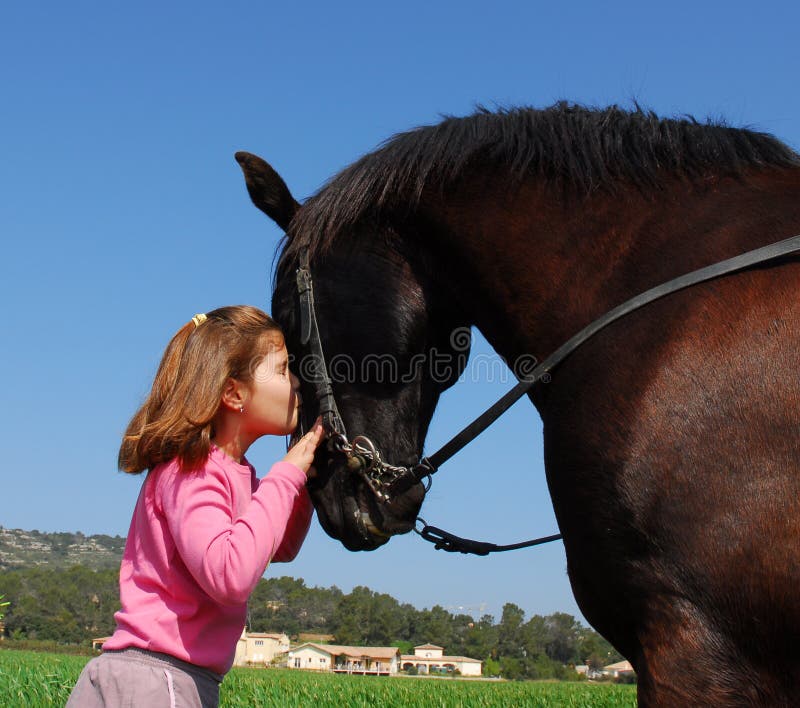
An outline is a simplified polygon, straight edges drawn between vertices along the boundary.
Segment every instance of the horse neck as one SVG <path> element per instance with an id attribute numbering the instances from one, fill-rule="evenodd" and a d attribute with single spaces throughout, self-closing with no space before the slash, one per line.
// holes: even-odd
<path id="1" fill-rule="evenodd" d="M 450 284 L 460 309 L 507 361 L 531 353 L 541 360 L 588 323 L 633 296 L 667 280 L 734 255 L 800 233 L 800 170 L 763 170 L 738 178 L 710 178 L 701 184 L 675 178 L 656 193 L 647 195 L 624 185 L 616 194 L 600 193 L 582 201 L 561 199 L 551 188 L 530 182 L 512 190 L 494 177 L 485 176 L 464 183 L 464 188 L 440 203 L 438 244 L 454 267 Z"/>

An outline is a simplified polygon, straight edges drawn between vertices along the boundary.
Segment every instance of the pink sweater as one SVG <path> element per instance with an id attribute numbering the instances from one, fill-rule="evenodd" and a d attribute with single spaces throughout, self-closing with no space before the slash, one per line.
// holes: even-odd
<path id="1" fill-rule="evenodd" d="M 176 460 L 156 466 L 146 477 L 135 508 L 120 570 L 121 610 L 115 614 L 117 630 L 102 648 L 112 650 L 134 647 L 161 652 L 224 675 L 232 665 L 237 641 L 245 624 L 247 600 L 270 561 L 290 561 L 296 556 L 308 530 L 313 509 L 305 486 L 306 476 L 296 465 L 278 461 L 266 477 L 259 481 L 251 464 L 239 464 L 213 445 L 207 462 L 199 472 L 182 473 Z"/>

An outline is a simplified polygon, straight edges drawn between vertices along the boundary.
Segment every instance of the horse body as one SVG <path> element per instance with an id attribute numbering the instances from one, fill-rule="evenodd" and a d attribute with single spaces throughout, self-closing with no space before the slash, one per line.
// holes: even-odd
<path id="1" fill-rule="evenodd" d="M 543 420 L 547 480 L 567 554 L 569 577 L 581 611 L 632 663 L 639 674 L 639 701 L 645 705 L 734 704 L 789 705 L 800 682 L 800 650 L 792 640 L 800 629 L 800 483 L 798 354 L 800 263 L 788 260 L 695 286 L 654 303 L 607 327 L 573 354 L 530 395 Z M 636 294 L 676 276 L 800 232 L 800 170 L 790 165 L 748 165 L 737 171 L 706 169 L 689 179 L 677 170 L 649 189 L 615 178 L 614 189 L 594 189 L 579 199 L 564 193 L 564 184 L 535 175 L 512 181 L 502 163 L 472 161 L 447 182 L 429 179 L 410 209 L 359 213 L 333 247 L 315 252 L 314 275 L 318 290 L 322 339 L 333 357 L 346 353 L 361 362 L 373 351 L 390 353 L 407 362 L 415 353 L 447 350 L 445 334 L 462 325 L 476 326 L 511 366 L 530 354 L 541 360 L 597 316 Z M 439 380 L 424 368 L 401 383 L 354 380 L 335 382 L 337 399 L 348 428 L 372 437 L 391 461 L 408 465 L 419 455 L 438 396 L 458 375 Z M 418 484 L 390 506 L 378 504 L 329 448 L 317 456 L 323 480 L 312 492 L 324 527 L 351 548 L 373 548 L 410 527 L 424 496 Z M 286 328 L 291 350 L 296 345 L 296 306 L 290 280 L 294 244 L 308 236 L 312 224 L 302 211 L 329 212 L 323 200 L 292 210 L 294 230 L 278 271 L 273 309 Z M 276 220 L 276 201 L 259 200 L 253 186 L 259 168 L 243 162 L 253 200 Z"/>
<path id="2" fill-rule="evenodd" d="M 567 553 L 569 574 L 578 603 L 587 619 L 627 656 L 639 673 L 641 695 L 658 695 L 664 704 L 721 704 L 746 698 L 773 705 L 787 700 L 800 680 L 790 627 L 800 630 L 800 605 L 792 589 L 800 587 L 800 485 L 797 432 L 800 428 L 800 361 L 794 333 L 800 331 L 800 263 L 746 272 L 675 294 L 609 327 L 572 355 L 532 397 L 543 419 L 548 483 Z M 639 292 L 680 274 L 800 232 L 800 175 L 775 172 L 683 191 L 680 209 L 634 196 L 622 200 L 606 195 L 582 205 L 589 218 L 568 215 L 547 196 L 525 188 L 507 207 L 485 210 L 484 204 L 498 204 L 485 184 L 480 205 L 469 199 L 437 211 L 451 216 L 440 232 L 453 235 L 446 246 L 475 278 L 454 295 L 498 352 L 510 363 L 533 351 L 540 360 L 593 319 Z M 487 262 L 485 242 L 503 232 L 503 248 Z M 537 215 L 525 222 L 503 220 L 502 213 Z M 736 213 L 759 216 L 743 220 Z"/>

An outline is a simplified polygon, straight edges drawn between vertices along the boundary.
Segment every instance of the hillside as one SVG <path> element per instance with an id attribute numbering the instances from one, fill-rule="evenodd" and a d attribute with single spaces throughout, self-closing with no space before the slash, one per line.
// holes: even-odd
<path id="1" fill-rule="evenodd" d="M 7 570 L 36 567 L 55 568 L 67 568 L 78 565 L 95 570 L 114 568 L 119 566 L 126 539 L 119 536 L 96 535 L 86 536 L 81 533 L 43 533 L 36 530 L 30 531 L 0 527 L 0 570 Z"/>

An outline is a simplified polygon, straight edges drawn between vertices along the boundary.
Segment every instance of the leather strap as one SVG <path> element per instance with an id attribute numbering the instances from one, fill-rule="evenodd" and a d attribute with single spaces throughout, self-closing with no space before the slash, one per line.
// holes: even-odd
<path id="1" fill-rule="evenodd" d="M 310 374 L 311 383 L 315 386 L 315 397 L 319 403 L 319 413 L 322 417 L 324 426 L 328 433 L 346 436 L 346 430 L 335 401 L 322 346 L 316 318 L 313 291 L 313 285 L 309 267 L 309 258 L 308 249 L 304 248 L 300 254 L 300 267 L 297 271 L 296 277 L 300 306 L 300 342 L 303 348 L 309 347 L 310 366 L 305 367 L 304 374 Z"/>
<path id="2" fill-rule="evenodd" d="M 527 378 L 521 381 L 493 405 L 433 454 L 422 459 L 422 464 L 429 468 L 428 473 L 436 472 L 441 465 L 487 428 L 520 398 L 531 390 L 542 377 L 549 373 L 578 347 L 611 323 L 640 308 L 662 297 L 694 285 L 728 274 L 738 272 L 755 265 L 769 262 L 800 251 L 800 234 L 790 238 L 745 253 L 683 275 L 648 290 L 628 300 L 597 319 L 581 330 L 536 367 Z"/>
<path id="3" fill-rule="evenodd" d="M 425 523 L 423 519 L 417 519 L 423 523 L 423 530 L 413 529 L 425 540 L 435 544 L 435 550 L 441 550 L 484 556 L 490 553 L 515 550 L 551 542 L 562 538 L 561 533 L 513 544 L 500 545 L 489 542 L 480 541 L 464 538 Z"/>

